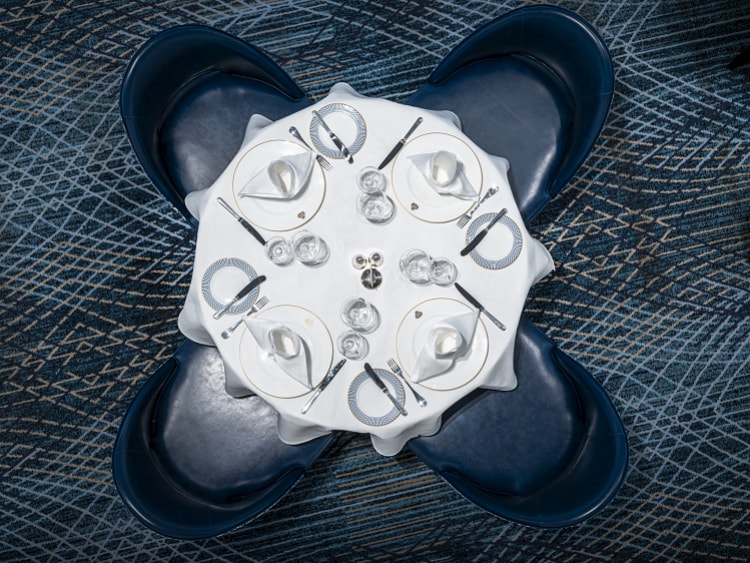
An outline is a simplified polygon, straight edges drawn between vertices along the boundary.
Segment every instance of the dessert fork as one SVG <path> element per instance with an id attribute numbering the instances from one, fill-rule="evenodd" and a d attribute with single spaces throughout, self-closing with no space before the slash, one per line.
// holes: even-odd
<path id="1" fill-rule="evenodd" d="M 492 185 L 480 200 L 476 202 L 468 212 L 461 217 L 457 223 L 458 228 L 463 228 L 470 220 L 473 216 L 479 207 L 488 199 L 492 196 L 499 191 L 499 187 L 495 185 Z"/>
<path id="2" fill-rule="evenodd" d="M 260 311 L 268 302 L 268 298 L 264 296 L 258 299 L 258 300 L 246 314 L 238 321 L 233 325 L 226 329 L 221 333 L 222 338 L 228 339 L 235 330 L 244 322 L 244 318 Z"/>
<path id="3" fill-rule="evenodd" d="M 393 358 L 387 360 L 387 363 L 392 372 L 401 377 L 413 394 L 418 403 L 420 407 L 425 407 L 427 403 L 426 399 L 417 392 L 412 386 L 408 380 L 403 373 L 402 369 L 400 367 Z"/>

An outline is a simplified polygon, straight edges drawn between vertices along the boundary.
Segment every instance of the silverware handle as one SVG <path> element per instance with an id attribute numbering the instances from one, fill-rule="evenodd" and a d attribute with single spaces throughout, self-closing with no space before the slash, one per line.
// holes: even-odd
<path id="1" fill-rule="evenodd" d="M 486 310 L 487 309 L 482 309 L 481 312 L 485 314 L 490 321 L 497 326 L 500 330 L 505 331 L 507 327 L 498 319 L 493 315 Z"/>
<path id="2" fill-rule="evenodd" d="M 321 393 L 322 392 L 322 388 L 318 387 L 316 390 L 301 410 L 301 414 L 306 414 L 306 413 Z"/>

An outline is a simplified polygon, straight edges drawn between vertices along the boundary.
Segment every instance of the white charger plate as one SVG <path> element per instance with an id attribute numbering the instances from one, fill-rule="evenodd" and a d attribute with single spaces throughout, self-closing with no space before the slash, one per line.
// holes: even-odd
<path id="1" fill-rule="evenodd" d="M 421 135 L 408 141 L 397 155 L 394 161 L 391 183 L 397 199 L 402 207 L 415 217 L 423 221 L 433 223 L 443 223 L 455 220 L 468 211 L 477 199 L 462 199 L 451 195 L 439 194 L 430 185 L 409 157 L 416 155 L 432 153 L 442 150 L 454 153 L 461 164 L 463 172 L 474 189 L 481 197 L 483 177 L 483 172 L 478 156 L 466 143 L 457 137 L 446 133 L 435 132 Z"/>
<path id="2" fill-rule="evenodd" d="M 279 322 L 298 334 L 307 344 L 310 355 L 310 363 L 312 386 L 316 386 L 330 372 L 333 356 L 333 342 L 329 331 L 321 319 L 309 310 L 293 305 L 279 305 L 263 309 L 255 317 Z M 257 343 L 245 325 L 239 341 L 239 355 L 241 368 L 248 381 L 261 391 L 276 398 L 293 398 L 301 396 L 311 391 L 307 387 L 287 374 Z"/>
<path id="3" fill-rule="evenodd" d="M 474 310 L 469 306 L 452 298 L 434 298 L 420 303 L 414 307 L 404 316 L 397 330 L 396 345 L 398 360 L 406 376 L 410 378 L 431 329 L 445 318 L 467 313 Z M 458 359 L 450 369 L 441 374 L 419 382 L 418 385 L 437 391 L 448 391 L 457 389 L 471 382 L 480 372 L 484 366 L 488 355 L 489 341 L 486 328 L 480 318 L 478 322 L 470 348 L 464 356 Z"/>
<path id="4" fill-rule="evenodd" d="M 275 199 L 241 196 L 239 194 L 248 181 L 272 162 L 281 158 L 306 152 L 306 148 L 296 142 L 284 140 L 265 141 L 250 148 L 238 161 L 232 180 L 233 197 L 238 211 L 251 223 L 266 230 L 279 232 L 293 230 L 302 226 L 312 219 L 321 207 L 326 193 L 326 185 L 325 176 L 319 163 L 315 159 L 307 186 L 293 199 Z"/>

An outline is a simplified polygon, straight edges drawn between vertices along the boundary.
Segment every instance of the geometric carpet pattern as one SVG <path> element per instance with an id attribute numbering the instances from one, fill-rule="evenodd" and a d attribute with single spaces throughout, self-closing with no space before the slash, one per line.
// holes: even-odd
<path id="1" fill-rule="evenodd" d="M 132 54 L 149 36 L 174 25 L 202 23 L 227 31 L 261 47 L 291 75 L 313 100 L 322 98 L 335 82 L 346 81 L 363 94 L 404 102 L 444 56 L 473 29 L 508 10 L 537 2 L 506 1 L 266 0 L 135 1 L 15 0 L 0 4 L 0 557 L 4 561 L 536 561 L 747 561 L 750 557 L 750 65 L 731 72 L 726 64 L 750 44 L 750 12 L 746 2 L 667 0 L 567 0 L 553 3 L 577 12 L 600 31 L 615 65 L 615 97 L 605 127 L 591 155 L 565 189 L 528 228 L 554 256 L 557 270 L 530 291 L 525 313 L 606 388 L 626 426 L 631 453 L 629 474 L 618 496 L 598 516 L 570 529 L 538 530 L 495 518 L 463 499 L 406 450 L 391 459 L 376 454 L 365 436 L 343 433 L 282 502 L 248 525 L 209 541 L 185 542 L 164 538 L 143 527 L 121 503 L 111 477 L 112 446 L 122 417 L 139 388 L 182 342 L 176 323 L 191 277 L 195 239 L 182 217 L 157 194 L 132 153 L 119 116 L 118 99 L 121 76 Z"/>

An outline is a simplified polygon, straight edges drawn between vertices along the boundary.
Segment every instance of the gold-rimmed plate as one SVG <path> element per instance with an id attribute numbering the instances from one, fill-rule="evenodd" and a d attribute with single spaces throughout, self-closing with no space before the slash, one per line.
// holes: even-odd
<path id="1" fill-rule="evenodd" d="M 327 327 L 319 317 L 307 309 L 293 305 L 279 305 L 263 309 L 255 317 L 278 322 L 296 333 L 306 342 L 310 355 L 310 371 L 313 387 L 319 383 L 331 369 L 333 354 L 333 342 Z M 244 327 L 239 343 L 240 348 L 239 355 L 241 367 L 245 376 L 257 389 L 270 396 L 278 398 L 295 398 L 307 393 L 311 390 L 289 375 L 261 348 L 247 329 Z"/>
<path id="2" fill-rule="evenodd" d="M 474 311 L 471 307 L 457 300 L 448 298 L 434 298 L 420 303 L 411 309 L 403 318 L 398 328 L 396 338 L 396 346 L 399 362 L 407 377 L 411 377 L 422 349 L 426 342 L 431 329 L 446 318 Z M 480 372 L 485 364 L 489 349 L 488 333 L 481 319 L 479 319 L 469 350 L 446 372 L 420 382 L 419 385 L 438 391 L 448 391 L 460 388 L 472 381 Z"/>
<path id="3" fill-rule="evenodd" d="M 462 199 L 451 195 L 438 193 L 428 182 L 411 157 L 445 151 L 455 154 L 461 170 L 475 191 L 481 196 L 483 176 L 480 160 L 471 147 L 458 137 L 445 133 L 435 132 L 421 135 L 408 141 L 396 157 L 393 165 L 391 183 L 399 204 L 415 217 L 423 221 L 433 223 L 443 223 L 456 220 L 470 209 L 477 199 Z"/>
<path id="4" fill-rule="evenodd" d="M 240 213 L 255 226 L 271 231 L 289 231 L 300 227 L 312 219 L 321 207 L 326 193 L 325 175 L 317 160 L 313 165 L 307 184 L 296 197 L 288 199 L 270 199 L 254 197 L 243 197 L 239 194 L 248 181 L 272 162 L 281 158 L 306 152 L 306 148 L 296 142 L 284 140 L 271 140 L 252 146 L 239 160 L 235 169 L 232 180 L 232 188 L 235 204 Z"/>

